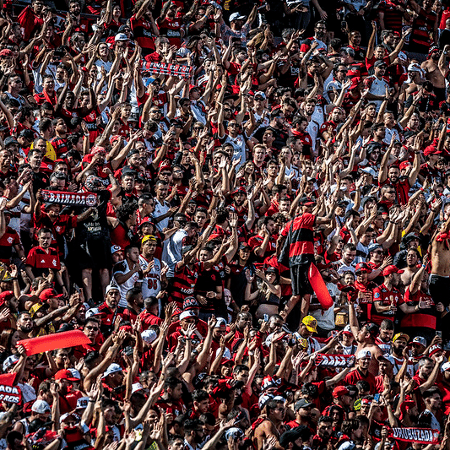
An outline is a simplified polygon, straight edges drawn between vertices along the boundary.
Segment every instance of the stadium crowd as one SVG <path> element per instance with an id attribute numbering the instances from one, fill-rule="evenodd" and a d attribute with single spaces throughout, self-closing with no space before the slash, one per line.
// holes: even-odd
<path id="1" fill-rule="evenodd" d="M 450 0 L 119 0 L 0 0 L 0 449 L 193 450 L 450 450 L 450 87 Z"/>

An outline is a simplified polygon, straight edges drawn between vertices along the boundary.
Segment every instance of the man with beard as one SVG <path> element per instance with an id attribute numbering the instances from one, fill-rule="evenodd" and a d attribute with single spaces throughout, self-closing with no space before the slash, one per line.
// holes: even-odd
<path id="1" fill-rule="evenodd" d="M 362 380 L 366 381 L 369 385 L 371 394 L 376 394 L 376 382 L 375 377 L 369 370 L 370 363 L 373 357 L 371 351 L 366 349 L 358 351 L 356 355 L 357 360 L 357 364 L 356 368 L 349 373 L 344 379 L 344 383 L 347 385 L 355 385 L 358 381 Z"/>
<path id="2" fill-rule="evenodd" d="M 394 334 L 394 325 L 392 321 L 385 319 L 381 322 L 380 328 L 380 332 L 378 337 L 375 342 L 380 348 L 384 354 L 389 354 L 391 349 L 392 342 L 392 338 Z"/>
<path id="3" fill-rule="evenodd" d="M 101 318 L 101 325 L 100 327 L 103 334 L 108 335 L 111 333 L 114 327 L 114 323 L 118 316 L 122 316 L 123 312 L 123 308 L 119 307 L 119 303 L 121 296 L 119 288 L 115 285 L 108 285 L 106 289 L 105 301 L 99 306 L 97 312 Z"/>
<path id="4" fill-rule="evenodd" d="M 143 278 L 142 287 L 142 294 L 144 298 L 158 295 L 163 285 L 166 288 L 167 282 L 166 275 L 168 268 L 167 264 L 154 257 L 157 246 L 157 241 L 155 237 L 151 235 L 145 235 L 141 242 L 141 253 L 139 256 L 139 263 L 142 269 Z"/>
<path id="5" fill-rule="evenodd" d="M 204 440 L 204 430 L 201 424 L 198 419 L 187 419 L 184 424 L 184 448 L 191 450 L 197 450 L 202 447 L 200 445 Z"/>
<path id="6" fill-rule="evenodd" d="M 390 265 L 383 270 L 382 274 L 384 278 L 383 284 L 373 290 L 373 306 L 371 316 L 370 318 L 375 324 L 380 325 L 383 320 L 386 319 L 393 321 L 397 310 L 398 303 L 402 301 L 403 297 L 398 288 L 400 281 L 400 275 L 404 270 L 399 270 L 396 266 Z"/>
<path id="7" fill-rule="evenodd" d="M 294 429 L 299 426 L 303 425 L 309 427 L 311 426 L 311 410 L 315 405 L 311 402 L 304 398 L 301 398 L 295 403 L 294 408 L 295 416 L 295 420 L 291 421 L 286 424 L 289 427 Z"/>
<path id="8" fill-rule="evenodd" d="M 412 379 L 414 380 L 417 392 L 422 394 L 429 389 L 436 383 L 437 377 L 440 372 L 440 367 L 445 359 L 445 355 L 441 355 L 434 361 L 428 357 L 424 357 L 420 359 L 419 364 L 419 369 Z"/>
<path id="9" fill-rule="evenodd" d="M 164 386 L 163 394 L 157 402 L 156 405 L 164 414 L 169 415 L 169 414 L 174 418 L 179 415 L 185 412 L 186 408 L 184 403 L 182 399 L 182 383 L 177 377 L 171 376 L 166 379 Z M 168 426 L 172 422 L 173 418 L 168 424 Z M 186 424 L 185 427 L 186 430 Z"/>
<path id="10" fill-rule="evenodd" d="M 393 147 L 392 143 L 388 148 L 383 157 L 380 167 L 378 178 L 379 186 L 383 186 L 388 184 L 394 187 L 396 191 L 396 197 L 400 205 L 406 205 L 408 202 L 410 189 L 415 183 L 420 170 L 420 147 L 418 146 L 419 142 L 417 140 L 414 149 L 414 160 L 413 167 L 408 176 L 409 177 L 400 177 L 400 169 L 398 165 L 391 165 L 388 169 L 388 164 L 390 159 L 391 153 Z"/>
<path id="11" fill-rule="evenodd" d="M 23 312 L 19 314 L 16 325 L 17 327 L 16 332 L 18 340 L 22 340 L 30 338 L 30 334 L 34 328 L 34 324 L 33 320 L 31 316 L 28 312 Z"/>
<path id="12" fill-rule="evenodd" d="M 313 443 L 312 448 L 319 450 L 327 450 L 333 430 L 332 419 L 327 416 L 323 416 L 319 418 L 317 429 L 317 434 L 313 438 Z"/>
<path id="13" fill-rule="evenodd" d="M 275 398 L 268 400 L 262 409 L 262 413 L 253 425 L 254 426 L 253 445 L 258 450 L 262 450 L 267 439 L 273 436 L 277 439 L 274 443 L 274 447 L 279 449 L 281 446 L 277 437 L 280 436 L 280 431 L 281 431 L 285 415 L 285 408 L 284 399 L 281 397 L 275 397 Z"/>
<path id="14" fill-rule="evenodd" d="M 372 302 L 373 290 L 376 286 L 376 284 L 368 280 L 368 276 L 372 271 L 368 264 L 364 262 L 356 263 L 355 274 L 356 278 L 354 288 L 346 294 L 357 303 L 360 310 L 359 319 L 360 322 L 366 322 L 368 319 L 368 308 L 372 306 Z"/>
<path id="15" fill-rule="evenodd" d="M 402 333 L 398 333 L 392 338 L 391 355 L 394 361 L 393 373 L 395 377 L 402 368 L 406 358 L 405 369 L 411 378 L 414 374 L 414 365 L 405 354 L 405 350 L 407 347 L 409 339 L 409 335 Z"/>
<path id="16" fill-rule="evenodd" d="M 301 425 L 291 430 L 285 431 L 280 437 L 280 446 L 285 449 L 292 450 L 303 450 L 303 442 L 307 445 L 309 440 L 311 436 L 311 432 L 309 428 L 305 425 Z"/>

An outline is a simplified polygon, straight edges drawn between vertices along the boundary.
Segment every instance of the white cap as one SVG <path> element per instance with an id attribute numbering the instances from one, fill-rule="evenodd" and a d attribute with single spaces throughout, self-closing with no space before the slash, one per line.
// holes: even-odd
<path id="1" fill-rule="evenodd" d="M 60 417 L 60 422 L 66 421 L 65 420 L 69 417 L 73 417 L 78 421 L 80 418 L 77 414 L 69 412 L 64 414 Z"/>
<path id="2" fill-rule="evenodd" d="M 105 378 L 110 375 L 115 373 L 123 371 L 122 367 L 119 365 L 115 363 L 112 363 L 103 374 L 103 378 Z"/>
<path id="3" fill-rule="evenodd" d="M 412 343 L 417 343 L 425 347 L 427 346 L 427 343 L 425 338 L 421 336 L 417 336 L 413 339 Z"/>
<path id="4" fill-rule="evenodd" d="M 385 354 L 378 357 L 378 360 L 383 359 L 387 361 L 393 366 L 395 365 L 395 361 L 393 357 L 392 356 L 388 354 Z"/>
<path id="5" fill-rule="evenodd" d="M 214 328 L 219 328 L 223 326 L 226 326 L 226 321 L 225 319 L 221 317 L 217 317 L 217 321 Z"/>
<path id="6" fill-rule="evenodd" d="M 93 316 L 98 315 L 100 314 L 99 309 L 100 308 L 91 308 L 87 310 L 85 314 L 86 319 L 87 319 Z"/>
<path id="7" fill-rule="evenodd" d="M 372 354 L 370 350 L 366 349 L 363 349 L 359 351 L 357 355 L 357 359 L 368 358 L 372 358 Z"/>
<path id="8" fill-rule="evenodd" d="M 88 405 L 89 401 L 89 397 L 82 397 L 77 400 L 76 409 L 86 409 Z"/>
<path id="9" fill-rule="evenodd" d="M 119 33 L 117 34 L 116 34 L 115 38 L 115 42 L 120 41 L 125 41 L 129 40 L 126 34 L 124 33 Z"/>
<path id="10" fill-rule="evenodd" d="M 44 414 L 47 412 L 51 412 L 51 408 L 49 404 L 46 401 L 42 400 L 36 400 L 33 404 L 31 408 L 31 411 L 40 414 Z"/>
<path id="11" fill-rule="evenodd" d="M 112 290 L 118 290 L 119 292 L 119 287 L 115 285 L 114 285 L 111 284 L 106 287 L 106 294 L 107 294 Z"/>
<path id="12" fill-rule="evenodd" d="M 255 96 L 253 97 L 260 96 L 265 100 L 267 98 L 265 93 L 261 91 L 257 91 L 254 95 Z"/>
<path id="13" fill-rule="evenodd" d="M 68 368 L 70 369 L 66 369 L 72 374 L 72 378 L 77 378 L 75 379 L 81 380 L 81 376 L 79 371 L 73 368 Z"/>
<path id="14" fill-rule="evenodd" d="M 180 314 L 179 319 L 180 321 L 187 318 L 193 317 L 197 317 L 196 313 L 192 310 L 187 310 L 189 311 L 184 311 Z"/>
<path id="15" fill-rule="evenodd" d="M 448 361 L 444 363 L 441 367 L 441 371 L 444 372 L 450 370 L 450 362 Z"/>
<path id="16" fill-rule="evenodd" d="M 153 329 L 150 329 L 143 331 L 141 334 L 142 339 L 147 343 L 149 344 L 153 343 L 156 339 L 157 338 L 157 334 Z"/>
<path id="17" fill-rule="evenodd" d="M 141 383 L 137 382 L 132 384 L 132 393 L 136 392 L 145 388 L 143 386 Z"/>
<path id="18" fill-rule="evenodd" d="M 362 171 L 370 175 L 375 178 L 377 178 L 377 174 L 373 168 L 369 167 L 366 167 L 361 169 Z"/>
<path id="19" fill-rule="evenodd" d="M 244 15 L 239 14 L 241 13 L 235 12 L 229 16 L 229 21 L 231 22 L 237 20 L 243 20 L 247 17 Z"/>
<path id="20" fill-rule="evenodd" d="M 12 365 L 16 364 L 19 360 L 19 359 L 16 355 L 12 355 L 5 359 L 5 360 L 3 363 L 3 371 L 6 372 Z"/>

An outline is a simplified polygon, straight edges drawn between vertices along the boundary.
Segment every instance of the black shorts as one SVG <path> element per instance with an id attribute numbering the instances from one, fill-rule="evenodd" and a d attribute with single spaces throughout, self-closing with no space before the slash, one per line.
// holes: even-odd
<path id="1" fill-rule="evenodd" d="M 91 268 L 92 269 L 110 269 L 112 265 L 111 250 L 111 243 L 109 238 L 105 237 L 106 238 L 84 240 L 75 249 L 75 254 L 71 256 L 77 259 L 73 262 L 78 268 L 80 270 Z"/>
<path id="2" fill-rule="evenodd" d="M 429 292 L 435 304 L 442 303 L 445 307 L 449 306 L 450 302 L 450 298 L 449 294 L 450 290 L 450 278 L 433 274 L 431 274 L 429 278 Z"/>
<path id="3" fill-rule="evenodd" d="M 309 282 L 308 274 L 310 263 L 292 266 L 291 266 L 290 270 L 291 278 L 291 282 L 293 294 L 295 296 L 299 295 L 302 296 L 306 294 L 313 294 L 313 290 Z"/>

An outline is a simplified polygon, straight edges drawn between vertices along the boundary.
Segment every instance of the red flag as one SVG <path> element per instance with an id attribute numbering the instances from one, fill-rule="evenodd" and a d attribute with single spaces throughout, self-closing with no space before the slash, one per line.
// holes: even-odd
<path id="1" fill-rule="evenodd" d="M 89 338 L 80 330 L 73 330 L 75 331 L 70 331 L 52 334 L 24 340 L 18 342 L 17 345 L 23 345 L 28 356 L 53 350 L 62 348 L 66 348 L 76 346 L 87 344 L 91 342 Z"/>
<path id="2" fill-rule="evenodd" d="M 9 386 L 13 386 L 14 381 L 16 376 L 16 373 L 8 373 L 6 374 L 0 375 L 0 384 L 2 385 Z"/>
<path id="3" fill-rule="evenodd" d="M 13 385 L 14 381 L 16 377 L 16 373 L 9 373 L 0 375 L 0 401 L 9 403 L 18 404 L 21 402 L 21 391 L 19 387 Z"/>
<path id="4" fill-rule="evenodd" d="M 330 295 L 323 279 L 319 271 L 315 265 L 311 262 L 310 268 L 308 272 L 308 278 L 311 285 L 316 295 L 319 302 L 324 310 L 326 310 L 333 306 L 333 301 Z"/>

